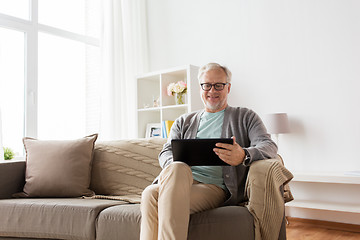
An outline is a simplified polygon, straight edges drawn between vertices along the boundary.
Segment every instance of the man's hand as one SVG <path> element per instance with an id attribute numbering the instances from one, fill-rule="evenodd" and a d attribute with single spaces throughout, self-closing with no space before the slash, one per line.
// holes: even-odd
<path id="1" fill-rule="evenodd" d="M 236 166 L 240 164 L 244 161 L 245 156 L 245 152 L 242 148 L 236 141 L 235 136 L 232 137 L 233 141 L 233 144 L 217 143 L 216 146 L 221 148 L 213 148 L 214 152 L 218 155 L 220 159 L 232 166 Z M 219 149 L 222 148 L 224 149 Z"/>

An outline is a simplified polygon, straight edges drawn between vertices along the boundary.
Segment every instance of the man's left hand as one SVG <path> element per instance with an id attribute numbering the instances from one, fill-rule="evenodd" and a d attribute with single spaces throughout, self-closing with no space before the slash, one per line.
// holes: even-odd
<path id="1" fill-rule="evenodd" d="M 216 146 L 220 148 L 213 148 L 214 152 L 218 155 L 220 159 L 232 166 L 236 166 L 240 164 L 244 161 L 245 156 L 245 152 L 241 146 L 236 142 L 235 136 L 232 137 L 233 141 L 233 144 L 217 143 Z M 224 149 L 219 149 L 222 148 Z"/>

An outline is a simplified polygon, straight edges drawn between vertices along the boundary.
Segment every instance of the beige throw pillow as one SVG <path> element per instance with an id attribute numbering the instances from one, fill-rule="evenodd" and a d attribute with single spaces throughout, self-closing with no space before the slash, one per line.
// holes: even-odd
<path id="1" fill-rule="evenodd" d="M 97 138 L 96 134 L 75 140 L 66 140 L 62 141 L 50 140 L 45 141 L 31 138 L 24 138 L 23 141 L 26 153 L 26 171 L 24 191 L 24 196 L 29 197 L 71 197 L 90 196 L 94 194 L 89 188 L 94 144 Z"/>

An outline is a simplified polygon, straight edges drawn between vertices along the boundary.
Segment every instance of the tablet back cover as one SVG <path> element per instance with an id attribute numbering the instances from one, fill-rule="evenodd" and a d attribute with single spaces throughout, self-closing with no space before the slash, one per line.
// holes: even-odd
<path id="1" fill-rule="evenodd" d="M 214 145 L 217 143 L 225 143 L 232 144 L 233 140 L 230 138 L 215 138 L 213 139 L 172 139 L 171 143 L 172 147 L 173 157 L 174 161 L 179 161 L 187 163 L 190 166 L 230 166 L 223 161 L 217 156 L 213 150 L 216 146 Z"/>

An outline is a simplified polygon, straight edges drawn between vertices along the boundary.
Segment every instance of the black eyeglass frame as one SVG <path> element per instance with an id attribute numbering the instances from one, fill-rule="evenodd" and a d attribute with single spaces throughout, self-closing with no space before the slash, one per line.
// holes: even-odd
<path id="1" fill-rule="evenodd" d="M 213 84 L 207 83 L 201 83 L 200 85 L 202 89 L 202 90 L 206 91 L 210 91 L 212 88 L 213 86 L 215 90 L 218 91 L 222 91 L 225 87 L 225 86 L 229 84 L 228 82 L 226 83 L 217 83 Z M 204 89 L 204 85 L 208 85 L 209 86 L 210 84 L 210 88 L 207 90 Z M 220 88 L 218 87 L 221 86 Z"/>

